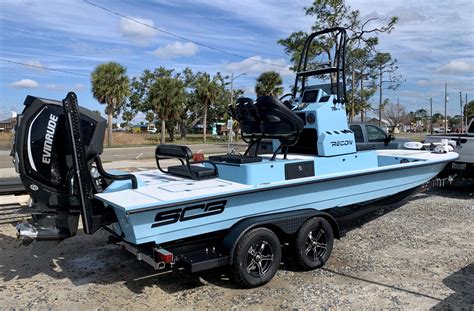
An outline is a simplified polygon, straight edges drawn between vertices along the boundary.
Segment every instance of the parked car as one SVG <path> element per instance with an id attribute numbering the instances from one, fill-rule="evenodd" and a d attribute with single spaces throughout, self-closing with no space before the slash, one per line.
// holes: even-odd
<path id="1" fill-rule="evenodd" d="M 440 142 L 443 139 L 448 139 L 453 148 L 459 155 L 459 159 L 448 164 L 445 169 L 440 175 L 454 175 L 466 178 L 474 179 L 474 119 L 472 119 L 469 125 L 466 133 L 442 135 L 432 135 L 426 136 L 425 142 L 430 143 Z"/>
<path id="2" fill-rule="evenodd" d="M 151 134 L 155 134 L 159 131 L 158 130 L 154 124 L 149 124 L 147 128 L 147 132 Z"/>
<path id="3" fill-rule="evenodd" d="M 403 144 L 410 140 L 404 139 L 396 139 L 392 134 L 388 134 L 378 126 L 370 124 L 353 122 L 349 123 L 350 129 L 354 134 L 358 151 L 376 149 L 403 149 Z"/>

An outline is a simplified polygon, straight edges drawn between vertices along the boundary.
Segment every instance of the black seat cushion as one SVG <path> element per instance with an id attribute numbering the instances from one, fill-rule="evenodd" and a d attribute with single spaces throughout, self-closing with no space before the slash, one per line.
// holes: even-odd
<path id="1" fill-rule="evenodd" d="M 282 142 L 288 139 L 292 140 L 297 139 L 299 135 L 304 129 L 304 121 L 276 98 L 271 96 L 262 96 L 257 99 L 256 105 L 258 109 L 261 120 L 260 124 L 261 130 L 264 136 L 282 140 Z"/>
<path id="2" fill-rule="evenodd" d="M 201 179 L 209 177 L 214 177 L 216 176 L 216 172 L 213 168 L 209 168 L 200 166 L 190 166 L 190 169 L 193 175 L 194 175 L 199 179 Z M 179 165 L 175 166 L 172 166 L 168 167 L 168 172 L 171 174 L 180 176 L 185 177 L 191 177 L 188 172 L 187 165 Z"/>
<path id="3" fill-rule="evenodd" d="M 262 162 L 262 158 L 258 156 L 241 155 L 235 154 L 237 155 L 232 155 L 228 154 L 230 155 L 224 155 L 210 156 L 209 159 L 210 161 L 219 162 L 224 162 L 236 164 L 240 164 L 253 163 Z"/>

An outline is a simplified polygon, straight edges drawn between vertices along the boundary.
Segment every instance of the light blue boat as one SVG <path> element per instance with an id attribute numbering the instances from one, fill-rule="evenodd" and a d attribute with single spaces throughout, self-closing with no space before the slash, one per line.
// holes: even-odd
<path id="1" fill-rule="evenodd" d="M 210 157 L 207 161 L 192 163 L 192 152 L 186 146 L 160 145 L 156 148 L 157 170 L 129 174 L 104 172 L 100 160 L 105 125 L 103 119 L 78 106 L 75 94 L 70 93 L 62 103 L 29 97 L 25 103 L 25 111 L 19 117 L 14 149 L 15 162 L 24 184 L 35 201 L 33 223 L 18 225 L 19 236 L 27 241 L 60 240 L 76 234 L 78 217 L 82 215 L 84 233 L 92 233 L 101 228 L 108 230 L 115 241 L 144 261 L 159 269 L 169 266 L 182 266 L 193 272 L 229 265 L 237 283 L 245 287 L 258 286 L 271 280 L 280 265 L 282 244 L 292 245 L 297 264 L 303 269 L 312 269 L 322 266 L 330 257 L 334 239 L 343 236 L 335 213 L 343 208 L 401 200 L 432 179 L 450 162 L 458 158 L 458 154 L 411 150 L 376 150 L 357 152 L 353 132 L 349 129 L 346 116 L 344 60 L 346 33 L 341 27 L 315 33 L 308 38 L 301 56 L 293 93 L 279 99 L 265 95 L 254 101 L 248 98 L 239 99 L 229 112 L 240 124 L 243 139 L 250 144 L 245 154 L 230 154 Z M 315 64 L 308 70 L 308 52 L 313 39 L 322 36 L 331 37 L 336 43 L 331 64 Z M 330 75 L 331 84 L 308 85 L 309 78 Z M 178 164 L 163 168 L 163 159 L 175 159 Z M 46 138 L 50 139 L 48 153 L 33 149 L 46 145 Z M 56 127 L 64 127 L 67 134 L 55 137 Z M 50 132 L 49 137 L 41 136 L 43 127 Z M 267 149 L 262 151 L 263 141 Z"/>

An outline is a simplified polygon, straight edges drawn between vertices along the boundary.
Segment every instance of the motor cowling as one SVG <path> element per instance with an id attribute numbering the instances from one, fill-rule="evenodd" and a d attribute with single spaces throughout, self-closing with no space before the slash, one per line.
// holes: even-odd
<path id="1" fill-rule="evenodd" d="M 37 241 L 44 237 L 48 240 L 56 239 L 60 240 L 75 235 L 77 231 L 79 215 L 81 214 L 81 203 L 78 197 L 77 185 L 79 182 L 74 165 L 75 150 L 68 134 L 68 121 L 62 101 L 50 100 L 32 96 L 27 96 L 24 103 L 25 107 L 22 113 L 18 115 L 11 155 L 12 155 L 16 170 L 32 200 L 32 207 L 35 211 L 32 216 L 31 225 L 38 230 Z M 105 130 L 106 120 L 96 113 L 80 107 L 79 111 L 80 119 L 81 144 L 85 151 L 86 162 L 92 164 L 93 159 L 102 153 Z M 90 176 L 81 176 L 85 179 L 90 179 Z M 24 225 L 19 231 L 26 229 Z"/>

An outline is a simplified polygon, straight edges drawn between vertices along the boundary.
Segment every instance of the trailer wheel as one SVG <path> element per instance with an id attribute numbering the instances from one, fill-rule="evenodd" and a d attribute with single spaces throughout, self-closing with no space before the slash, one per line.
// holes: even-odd
<path id="1" fill-rule="evenodd" d="M 329 258 L 332 251 L 334 240 L 334 235 L 332 227 L 326 219 L 319 217 L 315 217 L 306 221 L 298 231 L 295 243 L 296 259 L 297 264 L 304 270 L 310 270 L 321 267 L 326 263 Z"/>
<path id="2" fill-rule="evenodd" d="M 249 288 L 265 284 L 272 279 L 279 267 L 281 260 L 281 247 L 279 239 L 271 230 L 264 228 L 258 228 L 249 231 L 242 236 L 235 247 L 232 269 L 233 269 L 235 281 L 244 287 Z"/>

